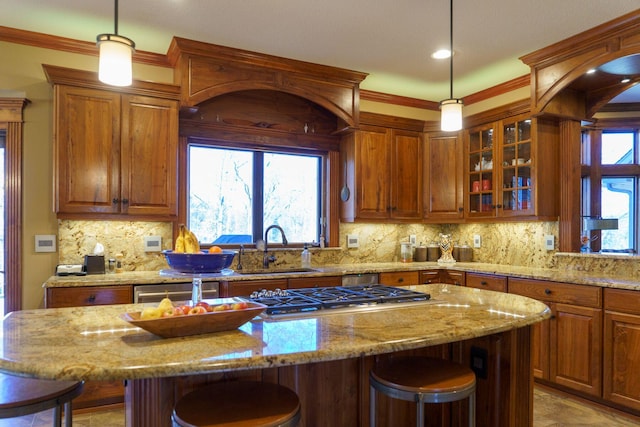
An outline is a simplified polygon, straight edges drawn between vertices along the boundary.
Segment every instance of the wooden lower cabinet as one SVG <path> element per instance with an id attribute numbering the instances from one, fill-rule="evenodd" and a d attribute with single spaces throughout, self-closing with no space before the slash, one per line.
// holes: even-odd
<path id="1" fill-rule="evenodd" d="M 342 276 L 326 276 L 322 277 L 293 278 L 288 279 L 288 289 L 307 288 L 311 287 L 315 288 L 320 287 L 333 287 L 342 285 Z"/>
<path id="2" fill-rule="evenodd" d="M 598 287 L 578 285 L 547 281 L 515 278 L 508 278 L 508 292 L 537 299 L 548 305 L 552 313 L 551 318 L 533 326 L 533 338 L 532 359 L 535 377 L 591 396 L 600 397 L 602 392 L 602 289 Z"/>
<path id="3" fill-rule="evenodd" d="M 604 349 L 603 398 L 608 401 L 640 411 L 640 354 L 640 292 L 636 291 L 613 289 L 604 289 L 604 304 L 605 308 L 604 321 Z"/>
<path id="4" fill-rule="evenodd" d="M 503 276 L 495 275 L 491 274 L 469 273 L 469 271 L 466 275 L 466 286 L 474 288 L 503 292 L 507 292 L 507 277 Z"/>
<path id="5" fill-rule="evenodd" d="M 420 276 L 418 271 L 410 271 L 408 272 L 387 272 L 379 273 L 379 283 L 384 285 L 393 286 L 407 286 L 416 285 L 420 284 Z"/>
<path id="6" fill-rule="evenodd" d="M 53 308 L 117 304 L 129 304 L 133 302 L 133 287 L 129 285 L 93 287 L 47 288 L 45 294 L 45 308 Z M 82 394 L 73 401 L 74 409 L 88 408 L 121 403 L 124 401 L 124 385 L 122 381 L 87 381 L 84 386 Z"/>
<path id="7" fill-rule="evenodd" d="M 466 275 L 464 271 L 444 270 L 425 270 L 420 272 L 420 284 L 444 283 L 449 284 L 460 286 L 465 286 L 465 277 Z"/>

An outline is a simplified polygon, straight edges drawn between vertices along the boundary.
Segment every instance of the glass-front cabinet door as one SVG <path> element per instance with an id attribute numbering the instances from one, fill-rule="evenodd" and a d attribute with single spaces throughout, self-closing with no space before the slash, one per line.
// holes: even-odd
<path id="1" fill-rule="evenodd" d="M 494 192 L 494 168 L 495 164 L 494 159 L 494 147 L 496 140 L 496 128 L 492 125 L 488 125 L 469 130 L 467 158 L 468 179 L 467 184 L 468 205 L 468 217 L 489 217 L 495 215 L 496 203 Z"/>
<path id="2" fill-rule="evenodd" d="M 501 189 L 497 203 L 501 208 L 500 214 L 506 216 L 528 214 L 533 212 L 532 179 L 533 158 L 532 153 L 532 124 L 530 118 L 518 120 L 501 122 Z"/>

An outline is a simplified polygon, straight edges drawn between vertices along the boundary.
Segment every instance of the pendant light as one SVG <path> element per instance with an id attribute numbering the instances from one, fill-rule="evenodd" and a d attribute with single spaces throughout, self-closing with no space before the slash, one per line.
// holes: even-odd
<path id="1" fill-rule="evenodd" d="M 115 29 L 114 34 L 99 34 L 97 37 L 97 44 L 99 48 L 99 71 L 98 76 L 100 81 L 106 84 L 117 86 L 128 86 L 132 84 L 132 54 L 135 49 L 135 43 L 130 39 L 124 36 L 118 35 L 118 0 L 115 0 Z"/>
<path id="2" fill-rule="evenodd" d="M 457 131 L 462 129 L 462 114 L 463 100 L 461 99 L 453 98 L 453 0 L 450 0 L 450 45 L 449 49 L 450 53 L 450 97 L 440 102 L 441 114 L 441 131 Z"/>

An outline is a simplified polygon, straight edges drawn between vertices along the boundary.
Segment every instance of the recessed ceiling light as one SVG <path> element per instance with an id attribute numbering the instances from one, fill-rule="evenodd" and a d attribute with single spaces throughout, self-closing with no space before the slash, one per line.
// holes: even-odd
<path id="1" fill-rule="evenodd" d="M 441 49 L 431 54 L 431 57 L 435 59 L 445 59 L 450 57 L 451 55 L 450 51 L 447 49 Z"/>
<path id="2" fill-rule="evenodd" d="M 585 73 L 588 74 L 592 74 L 596 72 L 596 69 L 594 68 L 590 69 Z"/>
<path id="3" fill-rule="evenodd" d="M 628 83 L 632 80 L 628 77 L 624 77 L 623 79 L 622 77 L 621 83 Z"/>

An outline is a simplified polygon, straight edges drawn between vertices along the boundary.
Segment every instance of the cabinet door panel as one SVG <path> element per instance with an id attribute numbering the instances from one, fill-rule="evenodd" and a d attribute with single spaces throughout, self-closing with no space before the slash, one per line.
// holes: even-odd
<path id="1" fill-rule="evenodd" d="M 422 215 L 422 143 L 420 135 L 415 132 L 407 132 L 395 130 L 392 132 L 393 138 L 392 145 L 393 149 L 391 173 L 388 180 L 391 184 L 391 209 L 390 214 L 392 218 L 407 219 L 420 219 Z"/>
<path id="2" fill-rule="evenodd" d="M 424 207 L 423 214 L 425 219 L 461 219 L 463 215 L 463 171 L 462 142 L 458 135 L 429 135 L 425 145 L 423 167 L 424 165 Z"/>
<path id="3" fill-rule="evenodd" d="M 605 315 L 604 338 L 604 348 L 603 395 L 605 399 L 640 411 L 640 371 L 638 367 L 640 363 L 640 316 L 606 311 Z"/>
<path id="4" fill-rule="evenodd" d="M 356 161 L 358 186 L 357 191 L 357 218 L 386 219 L 389 215 L 390 201 L 389 182 L 391 149 L 386 130 L 382 129 L 378 131 L 363 131 L 359 133 L 360 143 L 356 145 Z"/>
<path id="5" fill-rule="evenodd" d="M 552 321 L 550 338 L 551 344 L 551 355 L 550 380 L 567 387 L 596 396 L 601 396 L 602 350 L 602 310 L 563 304 L 555 304 L 554 309 L 555 315 Z"/>
<path id="6" fill-rule="evenodd" d="M 122 174 L 123 178 L 122 201 L 122 210 L 130 214 L 144 214 L 177 215 L 177 191 L 178 107 L 176 101 L 136 96 L 123 96 L 122 133 Z"/>
<path id="7" fill-rule="evenodd" d="M 488 274 L 470 273 L 466 273 L 466 286 L 480 289 L 493 290 L 493 291 L 506 292 L 507 288 L 507 278 L 504 276 L 500 276 Z"/>
<path id="8" fill-rule="evenodd" d="M 531 358 L 533 369 L 534 377 L 549 380 L 549 340 L 550 320 L 545 320 L 543 321 L 532 325 L 532 341 Z"/>
<path id="9" fill-rule="evenodd" d="M 56 212 L 74 213 L 79 212 L 110 213 L 118 211 L 120 205 L 112 203 L 114 198 L 118 198 L 120 191 L 119 183 L 120 165 L 119 161 L 120 127 L 119 115 L 121 95 L 99 90 L 62 86 L 56 86 L 56 102 L 55 129 L 56 133 L 55 164 Z"/>

